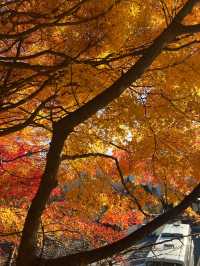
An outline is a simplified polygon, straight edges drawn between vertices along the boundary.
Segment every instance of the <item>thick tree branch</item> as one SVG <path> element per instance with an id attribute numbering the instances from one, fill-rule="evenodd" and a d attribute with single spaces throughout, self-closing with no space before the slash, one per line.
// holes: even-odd
<path id="1" fill-rule="evenodd" d="M 192 25 L 181 25 L 181 29 L 182 33 L 188 34 L 187 33 L 193 34 L 191 33 L 199 33 L 200 31 L 200 24 L 196 24 Z"/>

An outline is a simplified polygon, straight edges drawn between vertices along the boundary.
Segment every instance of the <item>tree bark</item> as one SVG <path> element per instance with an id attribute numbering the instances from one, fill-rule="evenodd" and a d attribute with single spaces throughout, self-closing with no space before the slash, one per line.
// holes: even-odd
<path id="1" fill-rule="evenodd" d="M 39 188 L 32 202 L 27 215 L 24 226 L 22 234 L 21 242 L 19 248 L 18 256 L 17 261 L 17 266 L 27 266 L 31 265 L 34 260 L 36 256 L 36 252 L 37 234 L 40 224 L 41 216 L 51 192 L 57 185 L 56 176 L 60 162 L 60 155 L 64 144 L 65 138 L 61 133 L 56 130 L 53 131 L 52 142 L 51 140 L 49 151 L 47 155 L 47 161 L 45 169 L 41 181 Z"/>

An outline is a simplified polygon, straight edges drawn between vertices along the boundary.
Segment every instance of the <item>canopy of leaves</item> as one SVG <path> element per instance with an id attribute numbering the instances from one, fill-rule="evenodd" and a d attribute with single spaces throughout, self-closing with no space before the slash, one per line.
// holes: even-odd
<path id="1" fill-rule="evenodd" d="M 2 230 L 12 230 L 13 223 L 8 223 L 5 229 L 5 220 L 13 207 L 23 209 L 22 221 L 15 220 L 22 230 L 26 210 L 30 207 L 24 228 L 24 236 L 31 223 L 30 235 L 21 239 L 35 239 L 34 234 L 41 226 L 40 221 L 41 215 L 44 224 L 55 222 L 56 226 L 45 229 L 52 231 L 61 231 L 66 227 L 72 231 L 67 233 L 67 237 L 77 237 L 77 231 L 90 240 L 94 247 L 106 242 L 111 242 L 121 237 L 119 232 L 108 233 L 106 230 L 113 230 L 112 225 L 116 225 L 121 229 L 125 229 L 132 223 L 137 223 L 142 220 L 141 215 L 147 215 L 169 204 L 175 205 L 187 195 L 199 184 L 200 157 L 199 140 L 200 105 L 200 74 L 199 70 L 200 52 L 200 24 L 199 17 L 200 7 L 198 1 L 152 0 L 143 1 L 123 0 L 74 0 L 70 1 L 56 0 L 40 1 L 12 0 L 0 2 L 0 145 L 1 167 L 0 192 L 2 196 L 0 203 L 5 212 L 1 222 Z M 30 240 L 28 253 L 32 253 L 33 244 Z M 102 240 L 95 243 L 96 231 Z M 102 234 L 103 227 L 109 220 L 109 226 Z M 63 222 L 61 226 L 57 223 L 60 218 Z"/>

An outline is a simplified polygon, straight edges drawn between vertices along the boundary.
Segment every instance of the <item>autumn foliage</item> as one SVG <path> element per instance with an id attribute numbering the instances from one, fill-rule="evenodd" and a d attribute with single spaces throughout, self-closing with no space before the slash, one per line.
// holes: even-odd
<path id="1" fill-rule="evenodd" d="M 200 191 L 199 178 L 199 161 L 200 157 L 199 140 L 200 89 L 199 66 L 200 23 L 199 18 L 200 7 L 198 0 L 149 0 L 145 1 L 121 0 L 76 0 L 68 1 L 56 0 L 40 1 L 12 0 L 0 2 L 0 163 L 0 210 L 3 214 L 0 223 L 0 228 L 3 239 L 11 238 L 18 245 L 17 266 L 37 265 L 38 261 L 46 265 L 85 265 L 112 256 L 129 247 L 175 215 L 188 207 L 198 196 Z M 82 239 L 88 242 L 91 250 L 53 260 L 37 256 L 38 249 L 42 249 L 42 237 L 49 232 L 63 241 Z M 165 213 L 128 237 L 124 236 L 127 228 L 135 223 L 141 223 L 145 216 L 151 221 L 153 212 Z M 175 206 L 171 211 L 166 212 L 170 206 Z"/>

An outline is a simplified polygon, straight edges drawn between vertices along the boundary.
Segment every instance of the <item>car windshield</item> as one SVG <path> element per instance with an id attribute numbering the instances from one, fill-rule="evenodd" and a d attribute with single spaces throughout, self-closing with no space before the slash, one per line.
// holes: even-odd
<path id="1" fill-rule="evenodd" d="M 180 266 L 183 264 L 175 263 L 170 263 L 172 262 L 168 263 L 169 262 L 155 261 L 154 262 L 148 261 L 150 262 L 146 262 L 146 266 Z"/>
<path id="2" fill-rule="evenodd" d="M 162 233 L 161 236 L 163 238 L 183 238 L 183 235 L 179 233 Z"/>

